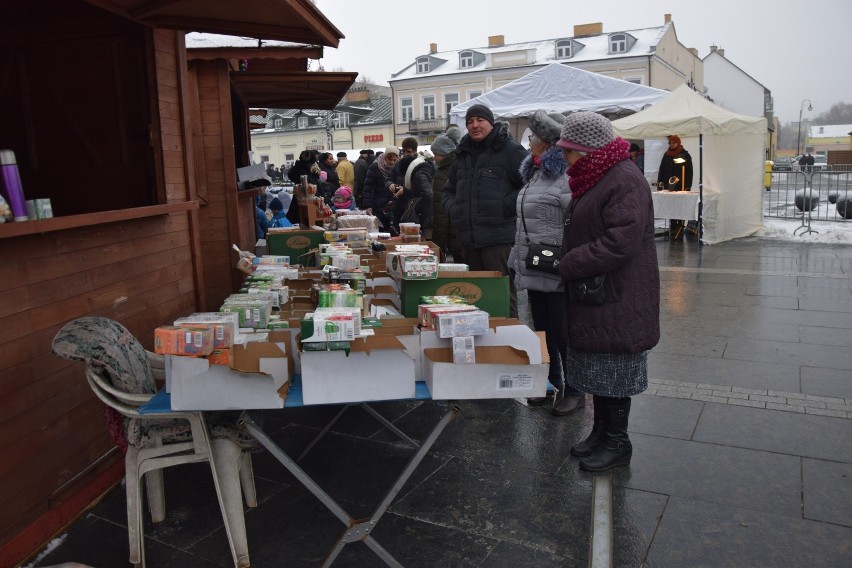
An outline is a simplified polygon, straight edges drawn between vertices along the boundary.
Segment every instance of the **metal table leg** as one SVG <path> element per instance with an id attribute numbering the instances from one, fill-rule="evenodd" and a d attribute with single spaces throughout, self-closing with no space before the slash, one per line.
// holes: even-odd
<path id="1" fill-rule="evenodd" d="M 313 494 L 347 527 L 323 563 L 324 568 L 330 566 L 346 544 L 361 540 L 380 558 L 388 565 L 397 568 L 402 568 L 401 564 L 371 536 L 371 532 L 385 512 L 451 420 L 459 414 L 460 410 L 458 406 L 453 406 L 440 420 L 409 462 L 370 517 L 365 519 L 353 519 L 303 470 L 256 424 L 248 414 L 244 412 L 237 423 L 247 430 Z"/>

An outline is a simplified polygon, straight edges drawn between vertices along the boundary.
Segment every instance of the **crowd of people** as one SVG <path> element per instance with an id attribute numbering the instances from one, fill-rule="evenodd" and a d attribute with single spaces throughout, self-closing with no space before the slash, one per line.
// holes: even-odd
<path id="1" fill-rule="evenodd" d="M 423 236 L 440 247 L 442 260 L 468 264 L 470 270 L 496 271 L 510 278 L 510 316 L 518 317 L 517 290 L 526 290 L 534 329 L 543 332 L 550 362 L 548 379 L 554 388 L 549 396 L 526 399 L 530 406 L 552 403 L 551 415 L 565 416 L 587 407 L 587 395 L 591 395 L 593 426 L 586 439 L 570 448 L 583 470 L 602 471 L 629 464 L 633 449 L 627 431 L 632 397 L 648 388 L 647 355 L 660 338 L 659 311 L 660 284 L 654 237 L 654 215 L 649 185 L 644 176 L 644 150 L 614 135 L 610 120 L 593 112 L 576 112 L 566 116 L 538 111 L 529 120 L 529 150 L 513 139 L 507 123 L 498 121 L 488 107 L 477 103 L 469 108 L 465 117 L 466 134 L 454 125 L 434 139 L 428 151 L 418 151 L 418 139 L 411 137 L 378 153 L 363 149 L 353 164 L 343 154 L 304 151 L 285 175 L 296 184 L 304 174 L 333 209 L 357 209 L 376 217 L 384 230 L 396 235 L 402 222 L 419 222 Z M 660 188 L 691 189 L 692 162 L 677 136 L 672 136 L 660 167 Z M 298 224 L 298 206 L 282 212 L 280 200 L 273 198 L 266 224 Z M 550 258 L 538 254 L 547 249 Z"/>

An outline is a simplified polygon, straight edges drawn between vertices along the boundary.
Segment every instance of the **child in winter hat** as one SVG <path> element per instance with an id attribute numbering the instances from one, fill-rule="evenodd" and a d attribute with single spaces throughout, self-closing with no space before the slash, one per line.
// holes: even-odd
<path id="1" fill-rule="evenodd" d="M 615 137 L 610 121 L 602 115 L 588 111 L 581 111 L 570 114 L 566 119 L 557 146 L 567 149 L 583 152 L 592 152 L 614 141 Z"/>
<path id="2" fill-rule="evenodd" d="M 343 185 L 336 190 L 332 201 L 335 210 L 354 210 L 355 206 L 352 197 L 352 189 L 348 186 Z"/>

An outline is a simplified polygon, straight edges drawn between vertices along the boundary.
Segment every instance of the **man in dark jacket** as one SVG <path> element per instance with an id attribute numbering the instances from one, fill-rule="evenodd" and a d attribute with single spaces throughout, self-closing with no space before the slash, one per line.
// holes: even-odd
<path id="1" fill-rule="evenodd" d="M 359 153 L 359 157 L 353 164 L 354 173 L 353 196 L 359 209 L 362 209 L 362 200 L 364 180 L 368 168 L 370 164 L 368 157 L 368 150 L 362 149 Z"/>
<path id="2" fill-rule="evenodd" d="M 516 200 L 523 183 L 519 168 L 527 153 L 525 149 L 511 138 L 506 123 L 494 123 L 493 113 L 485 105 L 475 104 L 468 109 L 465 120 L 468 132 L 459 143 L 457 159 L 450 170 L 448 181 L 443 191 L 442 203 L 463 247 L 466 261 L 471 270 L 492 270 L 509 276 L 508 257 L 514 243 L 516 219 Z M 518 317 L 516 289 L 510 277 L 510 317 Z"/>

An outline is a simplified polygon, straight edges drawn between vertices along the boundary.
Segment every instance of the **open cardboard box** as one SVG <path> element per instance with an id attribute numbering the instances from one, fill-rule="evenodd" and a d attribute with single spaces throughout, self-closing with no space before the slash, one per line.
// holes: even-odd
<path id="1" fill-rule="evenodd" d="M 260 373 L 241 373 L 222 365 L 211 365 L 207 359 L 176 356 L 165 356 L 165 368 L 167 381 L 170 386 L 171 398 L 171 409 L 176 410 L 209 410 L 264 409 L 283 408 L 290 386 L 287 359 L 282 357 L 272 358 L 261 358 L 259 363 Z"/>
<path id="2" fill-rule="evenodd" d="M 534 397 L 545 396 L 549 369 L 549 358 L 547 354 L 544 332 L 535 332 L 525 325 L 496 326 L 491 333 L 474 337 L 476 364 L 454 364 L 450 339 L 440 339 L 435 331 L 422 331 L 420 335 L 422 375 L 433 399 L 477 399 Z"/>
<path id="3" fill-rule="evenodd" d="M 353 340 L 348 356 L 344 351 L 324 351 L 318 352 L 304 351 L 300 354 L 303 401 L 305 405 L 404 399 L 413 398 L 415 391 L 415 360 L 409 352 L 414 349 L 413 345 L 407 347 L 398 337 L 383 335 Z"/>

